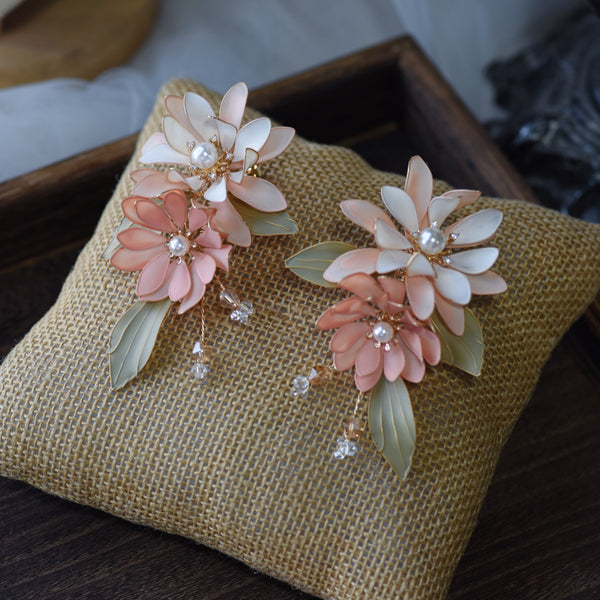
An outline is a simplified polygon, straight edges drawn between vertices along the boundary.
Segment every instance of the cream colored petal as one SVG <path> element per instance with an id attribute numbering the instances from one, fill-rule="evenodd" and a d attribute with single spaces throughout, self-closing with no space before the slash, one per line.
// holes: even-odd
<path id="1" fill-rule="evenodd" d="M 224 177 L 218 177 L 211 185 L 208 189 L 204 194 L 205 199 L 211 202 L 223 202 L 227 199 L 226 178 Z"/>
<path id="2" fill-rule="evenodd" d="M 260 153 L 262 147 L 268 138 L 271 130 L 271 123 L 268 118 L 262 117 L 250 122 L 243 126 L 238 133 L 233 151 L 234 156 L 233 161 L 243 161 L 246 149 L 251 148 Z"/>
<path id="3" fill-rule="evenodd" d="M 275 157 L 284 152 L 291 142 L 295 134 L 295 129 L 288 127 L 272 127 L 271 131 L 267 140 L 260 150 L 259 164 Z"/>
<path id="4" fill-rule="evenodd" d="M 390 186 L 383 186 L 381 189 L 381 195 L 384 203 L 389 211 L 405 229 L 409 233 L 416 232 L 419 228 L 419 222 L 413 201 L 409 195 L 404 191 L 398 188 Z"/>
<path id="5" fill-rule="evenodd" d="M 194 130 L 199 136 L 201 142 L 209 141 L 217 132 L 216 126 L 213 119 L 214 115 L 213 111 L 209 103 L 201 96 L 192 92 L 187 92 L 184 96 L 183 102 L 186 115 Z"/>
<path id="6" fill-rule="evenodd" d="M 194 134 L 185 129 L 179 122 L 169 115 L 168 115 L 163 118 L 163 132 L 168 145 L 170 146 L 176 151 L 184 156 L 189 157 L 192 145 L 198 142 Z"/>
<path id="7" fill-rule="evenodd" d="M 358 249 L 347 252 L 335 259 L 325 271 L 322 277 L 327 281 L 334 282 L 338 282 L 350 275 L 357 273 L 373 274 L 376 270 L 377 260 L 382 252 L 381 250 L 372 248 L 366 248 L 364 249 Z"/>
<path id="8" fill-rule="evenodd" d="M 449 268 L 445 268 L 434 265 L 435 276 L 434 283 L 435 287 L 441 296 L 459 305 L 467 305 L 471 298 L 471 291 L 469 283 L 465 275 L 459 272 Z"/>
<path id="9" fill-rule="evenodd" d="M 499 253 L 498 248 L 490 247 L 478 248 L 455 253 L 451 257 L 450 267 L 468 275 L 477 275 L 485 272 L 493 265 L 497 258 Z"/>
<path id="10" fill-rule="evenodd" d="M 462 247 L 480 244 L 486 242 L 494 235 L 502 220 L 503 216 L 502 212 L 496 209 L 485 209 L 466 217 L 445 229 L 444 233 L 446 238 L 450 240 L 449 245 L 456 247 Z M 457 235 L 456 239 L 452 240 L 452 234 Z"/>
<path id="11" fill-rule="evenodd" d="M 472 294 L 483 295 L 489 295 L 502 293 L 507 290 L 507 285 L 504 279 L 496 273 L 492 271 L 488 271 L 479 275 L 467 275 L 467 278 L 471 287 Z"/>
<path id="12" fill-rule="evenodd" d="M 437 223 L 436 227 L 440 228 L 446 219 L 447 219 L 451 212 L 457 208 L 459 202 L 459 198 L 439 196 L 433 199 L 429 206 L 428 213 L 430 225 L 431 224 Z"/>
<path id="13" fill-rule="evenodd" d="M 215 126 L 217 130 L 217 134 L 221 144 L 221 145 L 225 151 L 230 152 L 233 147 L 236 140 L 237 130 L 234 126 L 229 123 L 220 120 L 215 118 L 213 121 Z"/>
<path id="14" fill-rule="evenodd" d="M 405 184 L 405 190 L 412 200 L 416 211 L 418 224 L 422 223 L 427 213 L 427 208 L 432 196 L 433 186 L 433 177 L 427 165 L 420 156 L 413 156 L 409 162 Z M 416 228 L 410 231 L 416 230 Z"/>
<path id="15" fill-rule="evenodd" d="M 375 242 L 380 248 L 398 250 L 404 250 L 411 249 L 413 246 L 402 233 L 400 233 L 397 229 L 381 219 L 375 219 Z"/>
<path id="16" fill-rule="evenodd" d="M 434 277 L 435 274 L 430 262 L 423 255 L 418 253 L 419 254 L 413 254 L 411 259 L 407 267 L 407 274 L 411 276 L 425 276 Z"/>
<path id="17" fill-rule="evenodd" d="M 220 119 L 231 124 L 237 129 L 239 129 L 244 113 L 248 94 L 248 89 L 245 83 L 239 82 L 230 88 L 225 94 L 221 102 L 219 114 Z"/>
<path id="18" fill-rule="evenodd" d="M 458 189 L 454 190 L 451 190 L 441 195 L 447 197 L 458 198 L 459 202 L 457 208 L 457 209 L 474 203 L 480 198 L 481 192 L 475 190 Z"/>
<path id="19" fill-rule="evenodd" d="M 373 203 L 367 201 L 354 199 L 341 201 L 340 206 L 345 216 L 353 222 L 371 233 L 375 233 L 375 221 L 378 219 L 383 221 L 392 227 L 394 227 L 393 223 L 387 213 Z"/>
<path id="20" fill-rule="evenodd" d="M 391 272 L 397 269 L 406 267 L 410 260 L 411 254 L 398 250 L 382 250 L 378 257 L 376 264 L 376 269 L 378 273 L 383 274 Z"/>

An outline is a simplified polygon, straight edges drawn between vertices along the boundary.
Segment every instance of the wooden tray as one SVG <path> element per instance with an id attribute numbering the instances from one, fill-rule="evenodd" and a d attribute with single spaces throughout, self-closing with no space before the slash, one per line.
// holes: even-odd
<path id="1" fill-rule="evenodd" d="M 455 575 L 449 598 L 473 600 L 528 599 L 584 600 L 600 595 L 600 522 L 597 481 L 600 475 L 600 405 L 598 398 L 600 375 L 576 347 L 586 342 L 597 352 L 597 341 L 582 324 L 557 349 L 545 369 L 536 392 L 504 450 L 472 540 Z M 458 186 L 478 188 L 487 194 L 536 200 L 527 187 L 413 42 L 404 37 L 251 92 L 250 104 L 281 122 L 296 127 L 301 135 L 319 141 L 347 144 L 380 169 L 403 171 L 410 154 L 421 153 L 430 164 L 435 174 Z M 54 498 L 19 482 L 0 478 L 0 579 L 4 598 L 215 598 L 308 599 L 295 589 L 252 572 L 242 564 L 186 540 L 140 527 L 106 514 Z M 78 252 L 92 232 L 97 219 L 133 149 L 135 138 L 130 137 L 0 186 L 0 216 L 5 224 L 0 244 L 0 354 L 5 354 L 51 304 Z"/>

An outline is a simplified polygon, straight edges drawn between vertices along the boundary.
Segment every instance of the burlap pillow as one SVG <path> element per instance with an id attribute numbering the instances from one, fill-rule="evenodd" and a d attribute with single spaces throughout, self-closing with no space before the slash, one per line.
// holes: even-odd
<path id="1" fill-rule="evenodd" d="M 295 140 L 286 154 L 272 162 L 263 174 L 282 190 L 301 232 L 293 237 L 257 238 L 251 249 L 238 249 L 232 254 L 230 283 L 254 303 L 257 313 L 246 328 L 239 328 L 220 308 L 215 287 L 207 293 L 207 331 L 214 350 L 214 376 L 203 386 L 189 376 L 191 349 L 200 332 L 199 311 L 167 317 L 148 365 L 137 379 L 118 391 L 111 391 L 107 357 L 110 331 L 134 295 L 135 276 L 115 270 L 102 256 L 121 218 L 120 201 L 131 191 L 130 169 L 138 167 L 134 156 L 96 230 L 66 282 L 57 303 L 5 360 L 0 371 L 0 438 L 1 474 L 29 482 L 47 491 L 153 527 L 184 535 L 245 561 L 249 565 L 324 598 L 442 598 L 474 524 L 501 449 L 535 385 L 539 372 L 555 344 L 592 298 L 600 279 L 600 231 L 597 227 L 518 201 L 483 199 L 474 208 L 497 207 L 506 215 L 494 242 L 502 251 L 494 269 L 507 280 L 509 290 L 501 296 L 475 299 L 471 305 L 484 329 L 486 352 L 482 375 L 476 378 L 441 364 L 429 371 L 423 382 L 410 388 L 419 437 L 409 478 L 402 482 L 369 442 L 356 457 L 340 462 L 331 456 L 340 425 L 355 397 L 352 383 L 342 376 L 304 399 L 292 399 L 288 393 L 291 377 L 327 356 L 327 336 L 314 328 L 316 317 L 339 296 L 337 291 L 314 287 L 283 268 L 284 258 L 308 245 L 332 238 L 359 244 L 369 238 L 339 212 L 338 201 L 352 197 L 378 202 L 381 185 L 402 185 L 403 177 L 374 171 L 351 151 Z M 217 96 L 186 80 L 168 83 L 141 137 L 142 142 L 159 127 L 163 95 L 194 89 L 218 104 Z M 449 189 L 438 181 L 436 194 Z"/>

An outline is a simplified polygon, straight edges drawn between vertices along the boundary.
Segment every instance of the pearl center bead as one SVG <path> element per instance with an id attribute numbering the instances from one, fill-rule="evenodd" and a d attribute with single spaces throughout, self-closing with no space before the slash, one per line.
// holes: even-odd
<path id="1" fill-rule="evenodd" d="M 436 255 L 443 251 L 446 245 L 445 237 L 442 231 L 435 227 L 429 227 L 424 229 L 419 233 L 418 242 L 419 247 L 426 255 Z"/>
<path id="2" fill-rule="evenodd" d="M 203 142 L 194 147 L 191 153 L 191 161 L 193 165 L 201 169 L 209 169 L 217 162 L 218 156 L 217 150 L 213 144 L 209 142 Z"/>
<path id="3" fill-rule="evenodd" d="M 190 242 L 185 236 L 181 235 L 176 235 L 171 238 L 168 243 L 168 247 L 171 254 L 176 257 L 182 257 L 189 251 L 190 247 Z"/>
<path id="4" fill-rule="evenodd" d="M 387 343 L 391 341 L 394 335 L 394 330 L 392 326 L 388 323 L 384 321 L 380 321 L 374 325 L 372 330 L 373 338 L 376 342 Z"/>

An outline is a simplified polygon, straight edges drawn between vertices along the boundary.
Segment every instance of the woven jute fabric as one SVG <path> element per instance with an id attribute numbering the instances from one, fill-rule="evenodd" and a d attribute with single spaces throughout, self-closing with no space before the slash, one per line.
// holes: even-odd
<path id="1" fill-rule="evenodd" d="M 429 370 L 421 384 L 409 386 L 417 427 L 417 447 L 408 481 L 401 481 L 366 438 L 357 457 L 339 462 L 331 456 L 344 419 L 351 411 L 356 394 L 350 377 L 340 376 L 302 400 L 288 394 L 291 378 L 326 360 L 329 335 L 315 330 L 316 317 L 341 294 L 306 283 L 284 268 L 283 259 L 306 246 L 331 238 L 366 245 L 371 238 L 341 215 L 339 201 L 353 197 L 379 202 L 379 188 L 385 184 L 403 186 L 400 176 L 375 171 L 349 150 L 295 140 L 289 150 L 266 167 L 261 174 L 283 190 L 301 233 L 292 237 L 255 238 L 251 249 L 234 249 L 226 282 L 257 309 L 246 328 L 232 322 L 218 303 L 218 285 L 207 291 L 207 336 L 212 349 L 212 378 L 203 386 L 190 376 L 191 350 L 200 333 L 199 307 L 182 316 L 169 312 L 151 358 L 139 377 L 117 392 L 110 389 L 108 362 L 109 333 L 134 298 L 136 275 L 116 271 L 102 256 L 121 219 L 120 201 L 131 192 L 130 169 L 139 167 L 135 154 L 96 230 L 66 282 L 57 303 L 9 355 L 0 370 L 0 458 L 2 475 L 24 480 L 47 491 L 165 531 L 181 534 L 224 552 L 293 585 L 328 599 L 442 599 L 472 530 L 501 449 L 555 344 L 592 298 L 600 280 L 600 228 L 519 201 L 484 199 L 468 210 L 497 206 L 506 216 L 493 244 L 502 249 L 495 268 L 507 281 L 509 290 L 501 296 L 474 299 L 471 306 L 483 326 L 486 348 L 482 375 L 475 378 L 443 364 Z M 160 129 L 164 94 L 197 90 L 218 106 L 218 97 L 192 82 L 179 80 L 166 85 L 139 142 Z M 449 188 L 437 181 L 436 194 Z"/>

